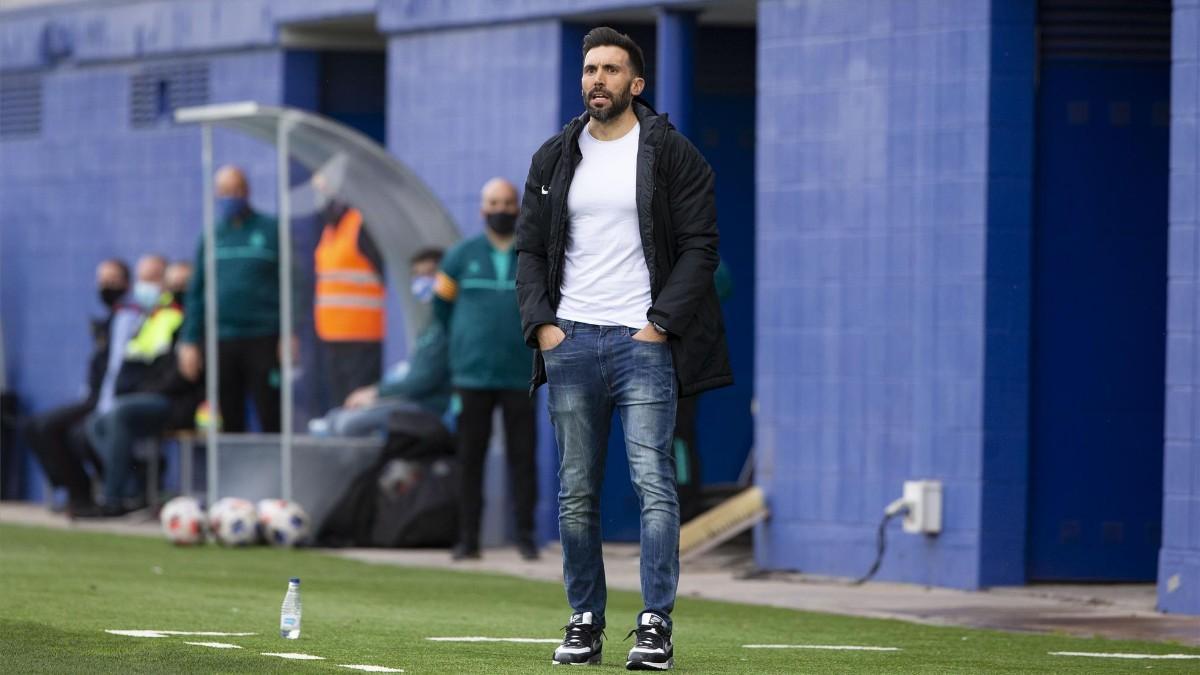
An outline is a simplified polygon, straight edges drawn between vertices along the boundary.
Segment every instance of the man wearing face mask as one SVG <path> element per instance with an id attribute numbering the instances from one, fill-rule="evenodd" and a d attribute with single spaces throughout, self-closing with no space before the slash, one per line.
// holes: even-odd
<path id="1" fill-rule="evenodd" d="M 178 372 L 175 354 L 175 341 L 184 319 L 181 307 L 175 303 L 170 286 L 186 287 L 190 270 L 188 263 L 174 263 L 163 269 L 163 260 L 155 256 L 146 259 L 146 268 L 139 264 L 139 279 L 134 288 L 134 300 L 146 314 L 139 330 L 126 346 L 124 359 L 116 383 L 117 396 L 109 410 L 92 414 L 87 423 L 88 438 L 99 454 L 105 467 L 103 505 L 75 513 L 77 517 L 109 517 L 121 515 L 141 505 L 142 481 L 135 480 L 132 459 L 133 446 L 137 440 L 156 435 L 168 428 L 190 428 L 196 407 L 204 395 L 199 383 L 187 380 Z"/>
<path id="2" fill-rule="evenodd" d="M 366 436 L 375 433 L 386 433 L 391 414 L 400 410 L 422 410 L 442 418 L 449 406 L 451 393 L 446 332 L 441 322 L 431 321 L 419 335 L 402 375 L 386 376 L 378 383 L 358 388 L 349 394 L 342 407 L 330 411 L 325 417 L 310 428 L 323 429 L 329 434 L 339 436 Z M 432 301 L 434 280 L 443 253 L 437 249 L 425 249 L 412 256 L 410 270 L 412 295 L 417 302 L 427 304 Z"/>
<path id="3" fill-rule="evenodd" d="M 458 421 L 458 454 L 462 469 L 460 522 L 460 539 L 453 556 L 457 560 L 478 558 L 482 494 L 483 467 L 491 435 L 493 411 L 498 406 L 503 414 L 511 496 L 515 508 L 518 550 L 525 560 L 539 557 L 534 535 L 533 513 L 536 501 L 535 413 L 527 393 L 530 352 L 523 340 L 515 286 L 517 259 L 513 241 L 519 198 L 514 184 L 502 178 L 493 178 L 482 187 L 481 214 L 486 226 L 483 234 L 459 243 L 445 255 L 435 288 L 434 313 L 449 330 L 451 379 L 462 406 Z"/>
<path id="4" fill-rule="evenodd" d="M 69 514 L 89 509 L 94 505 L 90 479 L 84 465 L 86 458 L 99 470 L 100 464 L 83 434 L 82 422 L 97 405 L 109 364 L 112 325 L 115 316 L 122 308 L 121 301 L 128 292 L 130 277 L 129 267 L 118 258 L 101 261 L 96 270 L 97 296 L 105 308 L 104 316 L 91 320 L 92 353 L 90 357 L 84 396 L 82 400 L 25 419 L 22 430 L 26 440 L 37 457 L 52 485 L 66 488 L 68 495 L 66 509 Z"/>
<path id="5" fill-rule="evenodd" d="M 279 251 L 277 219 L 256 212 L 249 204 L 249 184 L 242 170 L 234 166 L 224 166 L 215 175 L 216 212 L 215 245 L 216 249 L 218 314 L 217 320 L 219 400 L 223 431 L 246 432 L 246 400 L 251 397 L 263 432 L 274 433 L 280 430 L 279 331 L 280 322 Z M 202 235 L 198 244 L 193 278 L 186 297 L 187 313 L 182 327 L 178 355 L 178 367 L 183 376 L 192 381 L 199 380 L 203 362 L 202 349 L 205 319 L 204 239 Z"/>
<path id="6" fill-rule="evenodd" d="M 314 302 L 314 327 L 321 344 L 325 390 L 330 401 L 341 402 L 353 391 L 379 380 L 382 366 L 382 343 L 385 333 L 386 318 L 384 305 L 386 292 L 382 258 L 364 223 L 362 212 L 339 198 L 335 188 L 323 174 L 313 176 L 313 188 L 325 203 L 320 214 L 324 228 L 319 243 L 314 252 L 314 268 L 316 279 Z"/>

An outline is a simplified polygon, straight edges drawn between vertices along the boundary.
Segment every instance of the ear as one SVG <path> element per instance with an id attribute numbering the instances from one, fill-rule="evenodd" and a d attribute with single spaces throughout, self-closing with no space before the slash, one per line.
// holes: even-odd
<path id="1" fill-rule="evenodd" d="M 636 96 L 641 94 L 645 86 L 645 80 L 640 77 L 635 78 L 631 84 L 631 90 L 632 94 Z"/>

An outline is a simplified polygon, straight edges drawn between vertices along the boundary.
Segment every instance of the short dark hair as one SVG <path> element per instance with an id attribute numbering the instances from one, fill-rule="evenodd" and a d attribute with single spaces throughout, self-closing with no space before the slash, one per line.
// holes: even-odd
<path id="1" fill-rule="evenodd" d="M 634 77 L 644 77 L 644 58 L 642 50 L 633 39 L 626 34 L 621 33 L 610 27 L 602 26 L 591 29 L 584 37 L 582 47 L 582 53 L 585 59 L 588 52 L 595 48 L 603 46 L 617 46 L 627 52 Z"/>
<path id="2" fill-rule="evenodd" d="M 426 261 L 430 261 L 436 264 L 440 264 L 444 254 L 442 249 L 436 248 L 425 248 L 416 252 L 410 259 L 410 266 Z"/>
<path id="3" fill-rule="evenodd" d="M 129 283 L 131 276 L 130 269 L 128 265 L 123 259 L 115 258 L 108 258 L 101 261 L 101 264 L 109 264 L 115 266 L 120 272 L 126 284 Z"/>

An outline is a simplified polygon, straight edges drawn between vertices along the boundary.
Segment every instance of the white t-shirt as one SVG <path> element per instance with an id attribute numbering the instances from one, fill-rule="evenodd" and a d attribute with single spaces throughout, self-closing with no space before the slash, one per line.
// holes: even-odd
<path id="1" fill-rule="evenodd" d="M 641 328 L 647 324 L 646 314 L 651 305 L 650 279 L 641 240 L 636 201 L 636 177 L 640 124 L 636 124 L 626 135 L 614 141 L 596 140 L 585 127 L 578 140 L 582 156 L 568 192 L 568 236 L 558 317 L 587 324 Z"/>

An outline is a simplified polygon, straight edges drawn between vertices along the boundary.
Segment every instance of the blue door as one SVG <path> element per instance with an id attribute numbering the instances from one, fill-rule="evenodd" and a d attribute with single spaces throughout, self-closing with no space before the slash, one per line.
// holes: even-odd
<path id="1" fill-rule="evenodd" d="M 1042 64 L 1038 104 L 1033 289 L 1030 497 L 1027 559 L 1029 580 L 1149 581 L 1155 578 L 1161 525 L 1166 297 L 1169 62 L 1092 62 L 1048 59 Z"/>

